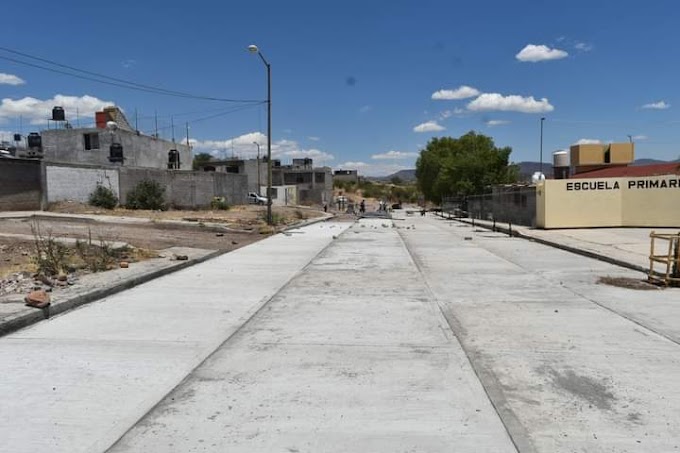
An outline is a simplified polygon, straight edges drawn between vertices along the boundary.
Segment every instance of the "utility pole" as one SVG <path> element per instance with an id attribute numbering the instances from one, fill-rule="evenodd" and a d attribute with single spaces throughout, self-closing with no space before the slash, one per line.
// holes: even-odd
<path id="1" fill-rule="evenodd" d="M 540 160 L 539 171 L 542 175 L 543 173 L 543 125 L 545 118 L 546 117 L 541 117 L 540 122 Z"/>
<path id="2" fill-rule="evenodd" d="M 268 118 L 267 125 L 267 171 L 268 175 L 267 188 L 267 223 L 272 226 L 273 222 L 272 211 L 272 170 L 271 147 L 271 107 L 272 103 L 271 96 L 271 65 L 264 57 L 256 45 L 251 45 L 247 47 L 251 53 L 255 53 L 260 57 L 266 68 L 267 78 L 267 105 L 268 109 L 267 118 Z"/>
<path id="3" fill-rule="evenodd" d="M 260 156 L 260 144 L 257 142 L 253 142 L 257 147 L 257 182 L 258 180 L 257 193 L 259 195 L 261 195 L 260 189 L 261 187 Z"/>
<path id="4" fill-rule="evenodd" d="M 175 143 L 175 135 L 174 120 L 174 116 L 171 116 L 171 120 L 172 138 L 172 142 Z"/>
<path id="5" fill-rule="evenodd" d="M 155 133 L 154 135 L 157 139 L 158 137 L 158 119 L 157 112 L 155 109 L 154 113 L 155 123 Z"/>

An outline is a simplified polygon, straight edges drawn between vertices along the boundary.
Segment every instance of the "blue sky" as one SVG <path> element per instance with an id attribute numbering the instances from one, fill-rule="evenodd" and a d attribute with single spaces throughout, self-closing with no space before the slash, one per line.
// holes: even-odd
<path id="1" fill-rule="evenodd" d="M 637 158 L 677 159 L 680 155 L 679 75 L 680 3 L 669 1 L 591 1 L 547 2 L 533 0 L 460 2 L 448 1 L 192 1 L 144 1 L 140 2 L 46 1 L 9 2 L 0 8 L 5 18 L 0 46 L 89 71 L 166 89 L 206 96 L 244 100 L 263 100 L 266 96 L 265 66 L 245 49 L 254 42 L 272 65 L 274 154 L 285 161 L 304 155 L 335 168 L 358 167 L 361 174 L 378 175 L 413 167 L 418 152 L 432 136 L 458 136 L 472 130 L 492 136 L 498 146 L 512 146 L 512 161 L 538 160 L 540 120 L 544 116 L 544 161 L 549 161 L 551 152 L 579 141 L 628 141 L 628 135 L 635 137 Z M 174 116 L 176 140 L 185 139 L 187 121 L 195 150 L 248 157 L 256 152 L 255 142 L 266 143 L 266 111 L 263 105 L 239 104 L 164 96 L 88 81 L 8 61 L 2 56 L 46 65 L 0 49 L 0 137 L 18 130 L 21 115 L 24 134 L 42 128 L 51 105 L 64 105 L 71 122 L 83 125 L 94 120 L 91 112 L 111 102 L 121 106 L 133 122 L 136 110 L 140 129 L 152 134 L 157 113 L 161 135 L 171 138 L 170 117 Z"/>

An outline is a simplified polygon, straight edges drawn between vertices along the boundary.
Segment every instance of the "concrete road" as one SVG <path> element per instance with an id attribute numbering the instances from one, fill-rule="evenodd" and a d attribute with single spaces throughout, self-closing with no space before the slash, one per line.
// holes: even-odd
<path id="1" fill-rule="evenodd" d="M 677 379 L 680 374 L 680 292 L 677 288 L 660 291 L 638 291 L 596 284 L 598 277 L 607 275 L 643 278 L 642 274 L 622 270 L 607 264 L 519 239 L 485 231 L 477 231 L 460 223 L 429 218 L 421 221 L 405 220 L 402 224 L 416 224 L 417 228 L 399 230 L 445 315 L 452 326 L 513 439 L 521 451 L 560 452 L 667 452 L 680 450 L 680 389 Z"/>
<path id="2" fill-rule="evenodd" d="M 309 264 L 252 319 L 114 446 L 112 452 L 191 452 L 198 451 L 261 452 L 516 452 L 506 431 L 402 241 L 389 220 L 367 218 L 343 234 Z"/>
<path id="3" fill-rule="evenodd" d="M 0 339 L 0 452 L 103 452 L 153 407 L 221 344 L 239 330 L 243 324 L 338 235 L 349 223 L 311 225 L 301 231 L 279 235 L 67 313 Z"/>
<path id="4" fill-rule="evenodd" d="M 599 275 L 641 276 L 606 264 L 529 242 L 429 217 L 411 217 L 401 220 L 365 219 L 352 226 L 335 224 L 314 225 L 288 235 L 277 236 L 1 339 L 0 412 L 0 452 L 180 452 L 203 451 L 258 452 L 515 452 L 666 452 L 680 449 L 680 334 L 679 290 L 640 292 L 595 284 Z"/>

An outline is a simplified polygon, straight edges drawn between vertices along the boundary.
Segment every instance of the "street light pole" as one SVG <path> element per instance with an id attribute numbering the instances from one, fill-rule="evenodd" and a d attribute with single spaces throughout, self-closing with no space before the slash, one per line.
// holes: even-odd
<path id="1" fill-rule="evenodd" d="M 257 53 L 266 67 L 267 73 L 267 105 L 268 109 L 267 122 L 267 172 L 268 176 L 267 187 L 267 222 L 270 226 L 273 224 L 272 211 L 272 200 L 271 196 L 272 188 L 272 170 L 271 147 L 271 65 L 264 57 L 256 45 L 249 45 L 248 50 L 252 53 Z"/>
<path id="2" fill-rule="evenodd" d="M 260 144 L 257 142 L 253 142 L 257 147 L 257 183 L 258 181 L 257 194 L 261 196 L 260 190 L 261 186 L 260 177 L 261 179 L 260 172 Z"/>
<path id="3" fill-rule="evenodd" d="M 543 125 L 545 118 L 546 117 L 541 117 L 540 120 L 540 160 L 539 171 L 542 175 L 543 173 Z"/>

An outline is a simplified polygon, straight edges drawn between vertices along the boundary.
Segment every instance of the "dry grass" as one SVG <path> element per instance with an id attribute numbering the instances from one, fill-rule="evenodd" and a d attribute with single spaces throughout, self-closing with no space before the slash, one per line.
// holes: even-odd
<path id="1" fill-rule="evenodd" d="M 248 227 L 257 228 L 264 225 L 263 215 L 266 211 L 266 206 L 246 205 L 231 206 L 229 210 L 170 210 L 166 211 L 130 210 L 121 207 L 109 210 L 94 207 L 86 204 L 74 202 L 61 202 L 51 204 L 49 208 L 49 212 L 76 214 L 89 214 L 144 218 L 155 220 L 183 220 L 207 223 L 220 223 L 232 225 L 236 227 Z M 314 209 L 294 207 L 281 207 L 273 206 L 272 211 L 283 224 L 290 224 L 305 219 L 320 217 L 324 213 Z"/>

